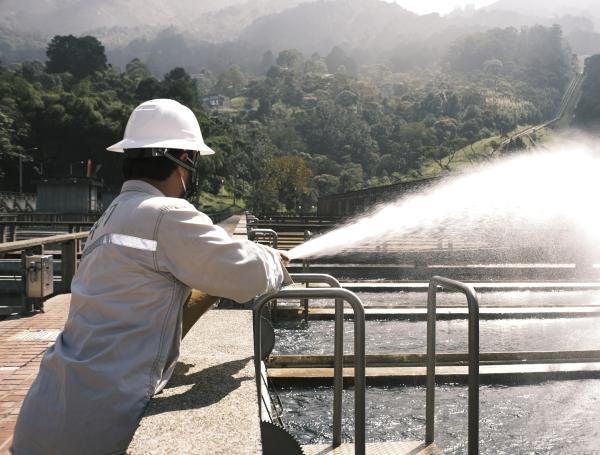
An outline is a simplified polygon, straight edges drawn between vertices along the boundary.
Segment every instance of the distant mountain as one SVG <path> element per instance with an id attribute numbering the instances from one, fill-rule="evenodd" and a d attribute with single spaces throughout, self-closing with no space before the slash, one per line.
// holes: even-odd
<path id="1" fill-rule="evenodd" d="M 421 38 L 430 35 L 432 29 L 438 29 L 443 22 L 442 18 L 437 14 L 420 16 L 405 9 L 394 3 L 388 3 L 377 0 L 321 0 L 303 4 L 280 13 L 259 18 L 240 34 L 240 39 L 269 48 L 274 51 L 290 48 L 295 48 L 306 53 L 330 51 L 333 46 L 342 45 L 364 48 L 388 48 L 399 43 Z"/>
<path id="2" fill-rule="evenodd" d="M 407 10 L 394 3 L 386 3 L 379 0 L 321 0 L 301 4 L 278 13 L 259 18 L 239 34 L 241 40 L 276 51 L 288 48 L 297 48 L 305 53 L 318 52 L 328 52 L 333 46 L 342 45 L 361 54 L 380 55 L 401 48 L 407 49 L 412 44 L 427 41 L 429 48 L 444 48 L 450 41 L 467 34 L 492 28 L 521 27 L 539 25 L 550 26 L 557 22 L 563 29 L 565 36 L 577 34 L 577 44 L 582 42 L 581 35 L 594 32 L 594 24 L 588 11 L 585 16 L 573 16 L 576 11 L 584 11 L 590 0 L 571 0 L 575 3 L 571 9 L 554 1 L 554 9 L 547 7 L 548 0 L 501 0 L 487 8 L 459 10 L 441 18 L 438 14 L 418 15 Z M 593 11 L 600 10 L 593 2 L 590 7 Z"/>
<path id="3" fill-rule="evenodd" d="M 93 34 L 105 44 L 111 62 L 122 68 L 133 57 L 144 58 L 158 75 L 176 65 L 196 70 L 206 65 L 218 72 L 236 62 L 249 71 L 258 63 L 263 53 L 269 49 L 275 54 L 284 49 L 295 48 L 307 55 L 318 52 L 326 56 L 334 46 L 342 46 L 359 64 L 384 63 L 398 71 L 437 63 L 452 43 L 466 35 L 496 27 L 500 28 L 560 24 L 576 52 L 581 54 L 600 53 L 600 36 L 594 32 L 594 17 L 600 17 L 600 0 L 500 0 L 485 8 L 460 10 L 443 17 L 437 14 L 417 15 L 392 2 L 377 0 L 172 0 L 168 2 L 161 0 L 0 0 L 0 60 L 8 64 L 32 58 L 43 58 L 46 44 L 54 34 Z"/>
<path id="4" fill-rule="evenodd" d="M 278 12 L 307 0 L 200 0 L 110 0 L 0 0 L 0 27 L 18 32 L 33 31 L 42 36 L 50 37 L 56 34 L 77 34 L 92 33 L 105 36 L 109 42 L 113 31 L 117 36 L 127 35 L 144 36 L 162 29 L 171 28 L 196 34 L 200 40 L 229 40 L 237 38 L 239 31 L 261 16 Z"/>
<path id="5" fill-rule="evenodd" d="M 578 16 L 588 18 L 594 21 L 596 26 L 600 26 L 600 3 L 596 0 L 525 0 L 499 0 L 493 4 L 483 8 L 479 11 L 496 11 L 500 10 L 514 12 L 526 16 L 542 18 L 553 18 L 565 16 Z"/>
<path id="6" fill-rule="evenodd" d="M 0 0 L 0 8 L 2 12 L 0 19 L 0 26 L 10 28 L 16 31 L 23 30 L 35 31 L 43 35 L 50 36 L 57 34 L 81 34 L 95 29 L 126 28 L 137 29 L 135 28 L 175 27 L 181 29 L 200 28 L 199 19 L 208 14 L 217 12 L 228 8 L 240 6 L 260 10 L 264 0 L 175 0 L 167 1 L 155 0 Z M 268 3 L 290 3 L 285 1 L 277 2 L 272 0 Z"/>
<path id="7" fill-rule="evenodd" d="M 294 7 L 300 4 L 311 0 L 246 0 L 246 1 L 216 10 L 204 13 L 196 18 L 192 23 L 187 24 L 186 29 L 189 33 L 193 33 L 196 39 L 200 39 L 215 42 L 220 42 L 238 39 L 240 32 L 250 25 L 256 20 L 262 17 L 278 13 Z"/>
<path id="8" fill-rule="evenodd" d="M 565 36 L 570 43 L 574 52 L 580 55 L 588 55 L 600 53 L 600 3 L 596 0 L 549 0 L 500 0 L 485 8 L 479 10 L 478 14 L 496 14 L 502 12 L 537 18 L 539 23 L 546 25 L 557 22 L 562 28 Z"/>
<path id="9" fill-rule="evenodd" d="M 46 45 L 52 36 L 71 34 L 79 35 L 90 34 L 100 39 L 107 49 L 109 56 L 118 56 L 116 63 L 122 67 L 125 59 L 134 56 L 144 57 L 152 51 L 146 48 L 157 40 L 161 41 L 165 39 L 181 43 L 181 47 L 166 59 L 171 62 L 179 56 L 178 65 L 187 66 L 189 62 L 184 60 L 188 48 L 198 44 L 237 42 L 240 32 L 258 18 L 270 14 L 278 13 L 308 0 L 175 0 L 168 2 L 158 0 L 0 0 L 0 61 L 10 64 L 29 59 L 44 59 Z M 156 55 L 157 59 L 165 59 L 165 56 Z"/>

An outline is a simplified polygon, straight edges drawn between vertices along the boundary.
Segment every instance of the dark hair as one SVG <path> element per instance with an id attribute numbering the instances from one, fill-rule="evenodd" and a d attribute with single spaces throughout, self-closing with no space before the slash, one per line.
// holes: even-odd
<path id="1" fill-rule="evenodd" d="M 176 168 L 177 164 L 171 160 L 163 156 L 155 157 L 148 157 L 145 149 L 125 149 L 126 157 L 123 162 L 122 169 L 124 180 L 140 179 L 142 178 L 160 181 L 166 180 Z M 179 158 L 185 151 L 183 150 L 171 150 L 171 154 Z"/>

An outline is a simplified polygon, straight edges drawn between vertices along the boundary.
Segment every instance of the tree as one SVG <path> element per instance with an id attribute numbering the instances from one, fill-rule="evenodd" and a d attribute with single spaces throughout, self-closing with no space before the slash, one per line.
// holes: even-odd
<path id="1" fill-rule="evenodd" d="M 304 62 L 304 57 L 298 50 L 294 49 L 288 49 L 280 52 L 276 60 L 277 65 L 283 68 L 295 71 L 301 70 Z"/>
<path id="2" fill-rule="evenodd" d="M 484 72 L 494 75 L 499 75 L 502 71 L 504 66 L 501 60 L 497 59 L 489 59 L 491 60 L 486 60 L 483 64 L 483 68 Z"/>
<path id="3" fill-rule="evenodd" d="M 455 119 L 448 117 L 443 117 L 438 120 L 433 126 L 436 132 L 437 138 L 439 143 L 442 143 L 448 140 L 454 139 L 456 135 L 457 129 L 457 122 Z"/>
<path id="4" fill-rule="evenodd" d="M 575 111 L 575 123 L 582 126 L 589 126 L 593 127 L 600 124 L 600 55 L 596 55 L 586 59 L 586 76 L 582 86 L 582 95 Z"/>
<path id="5" fill-rule="evenodd" d="M 276 177 L 279 201 L 283 203 L 289 211 L 295 211 L 299 208 L 299 203 L 304 197 L 310 193 L 310 185 L 312 177 L 312 172 L 300 156 L 287 156 L 275 158 L 271 164 L 273 173 Z"/>
<path id="6" fill-rule="evenodd" d="M 339 178 L 340 182 L 340 190 L 343 192 L 357 190 L 361 188 L 363 180 L 363 170 L 360 164 L 351 163 L 347 165 L 341 173 Z"/>
<path id="7" fill-rule="evenodd" d="M 238 97 L 243 87 L 246 85 L 247 81 L 245 76 L 238 65 L 232 65 L 229 69 L 220 75 L 215 86 L 215 90 L 230 97 Z"/>
<path id="8" fill-rule="evenodd" d="M 325 62 L 318 53 L 313 53 L 310 59 L 305 62 L 304 69 L 304 73 L 326 74 L 328 70 L 327 66 Z"/>
<path id="9" fill-rule="evenodd" d="M 18 139 L 18 133 L 15 129 L 14 122 L 10 117 L 6 115 L 0 110 L 0 165 L 5 159 L 14 157 L 23 152 L 23 148 L 16 143 Z M 0 168 L 0 177 L 4 178 L 5 172 L 2 165 Z"/>
<path id="10" fill-rule="evenodd" d="M 264 179 L 259 182 L 256 182 L 250 191 L 248 196 L 247 205 L 252 212 L 259 215 L 277 212 L 279 208 L 279 204 L 275 182 L 271 180 Z"/>
<path id="11" fill-rule="evenodd" d="M 179 67 L 172 70 L 165 75 L 163 85 L 163 92 L 165 97 L 174 99 L 191 108 L 198 105 L 198 95 L 195 83 L 188 73 L 183 68 Z"/>
<path id="12" fill-rule="evenodd" d="M 45 67 L 43 63 L 39 61 L 29 61 L 27 62 L 23 62 L 21 66 L 21 72 L 23 76 L 28 82 L 32 83 L 37 82 L 42 79 L 45 73 Z"/>
<path id="13" fill-rule="evenodd" d="M 358 101 L 358 95 L 350 90 L 346 89 L 339 93 L 336 97 L 336 103 L 343 107 L 347 108 L 356 105 Z"/>
<path id="14" fill-rule="evenodd" d="M 275 62 L 275 59 L 273 54 L 271 50 L 267 50 L 263 55 L 259 66 L 261 74 L 266 74 L 267 72 Z"/>
<path id="15" fill-rule="evenodd" d="M 216 79 L 212 72 L 207 69 L 203 69 L 198 73 L 193 75 L 198 91 L 200 95 L 208 95 L 212 93 L 214 86 L 216 82 Z"/>
<path id="16" fill-rule="evenodd" d="M 453 92 L 447 94 L 446 99 L 444 106 L 444 112 L 447 116 L 456 118 L 459 114 L 462 108 L 460 100 L 457 94 Z"/>
<path id="17" fill-rule="evenodd" d="M 285 78 L 281 92 L 281 98 L 283 102 L 289 105 L 294 106 L 301 106 L 304 98 L 300 83 L 293 76 L 293 72 Z"/>
<path id="18" fill-rule="evenodd" d="M 517 128 L 518 123 L 516 117 L 507 112 L 502 111 L 496 114 L 496 125 L 502 136 L 506 135 L 512 131 Z"/>
<path id="19" fill-rule="evenodd" d="M 333 175 L 327 174 L 323 174 L 314 177 L 313 181 L 317 188 L 319 195 L 326 195 L 335 193 L 338 189 L 340 183 L 340 179 Z"/>
<path id="20" fill-rule="evenodd" d="M 145 79 L 151 77 L 151 72 L 143 61 L 138 58 L 135 58 L 126 65 L 125 74 L 133 80 L 137 81 Z"/>
<path id="21" fill-rule="evenodd" d="M 136 100 L 141 102 L 159 97 L 162 91 L 162 87 L 159 81 L 153 77 L 149 77 L 140 81 L 136 88 L 135 95 Z"/>
<path id="22" fill-rule="evenodd" d="M 57 35 L 50 41 L 46 52 L 48 59 L 46 66 L 48 73 L 60 73 L 67 72 L 72 74 L 75 78 L 80 79 L 91 75 L 98 71 L 103 71 L 107 69 L 107 60 L 104 47 L 98 39 L 92 36 L 86 36 L 79 38 L 72 35 L 63 36 Z"/>
<path id="23" fill-rule="evenodd" d="M 466 109 L 470 106 L 474 106 L 481 107 L 485 106 L 485 97 L 480 91 L 470 88 L 463 94 L 462 99 L 462 104 Z"/>
<path id="24" fill-rule="evenodd" d="M 333 73 L 339 72 L 343 74 L 355 75 L 357 71 L 357 65 L 355 61 L 350 57 L 346 53 L 341 47 L 335 46 L 332 50 L 327 56 L 325 60 L 327 66 L 330 72 Z M 344 66 L 344 70 L 340 69 Z"/>
<path id="25" fill-rule="evenodd" d="M 458 138 L 447 142 L 444 146 L 430 148 L 427 155 L 431 159 L 439 166 L 442 171 L 451 171 L 450 165 L 453 162 L 457 152 L 468 145 L 469 141 L 462 138 Z"/>

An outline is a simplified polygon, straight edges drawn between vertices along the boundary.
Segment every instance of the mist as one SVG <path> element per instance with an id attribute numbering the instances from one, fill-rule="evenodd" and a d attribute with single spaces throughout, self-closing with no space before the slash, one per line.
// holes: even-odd
<path id="1" fill-rule="evenodd" d="M 497 28 L 560 24 L 575 52 L 588 55 L 600 50 L 600 34 L 596 33 L 597 20 L 600 16 L 600 6 L 595 2 L 580 0 L 567 4 L 561 0 L 546 2 L 520 2 L 501 0 L 477 9 L 456 10 L 444 17 L 437 14 L 420 15 L 401 5 L 377 0 L 228 0 L 163 2 L 158 0 L 148 2 L 132 1 L 67 0 L 41 3 L 34 0 L 2 0 L 0 23 L 0 59 L 7 64 L 35 58 L 44 60 L 45 43 L 54 35 L 94 35 L 106 46 L 110 63 L 121 69 L 133 58 L 144 57 L 158 76 L 169 70 L 159 61 L 167 55 L 178 56 L 169 63 L 196 72 L 203 67 L 213 70 L 222 70 L 222 66 L 207 65 L 200 61 L 209 52 L 222 53 L 229 64 L 240 59 L 228 49 L 239 46 L 255 60 L 268 50 L 276 54 L 285 49 L 296 49 L 308 55 L 317 52 L 324 55 L 338 45 L 366 64 L 388 64 L 390 53 L 400 57 L 407 52 L 406 48 L 419 49 L 434 57 L 444 52 L 450 42 L 472 33 Z M 166 48 L 161 56 L 153 48 Z M 244 69 L 253 69 L 247 62 Z"/>

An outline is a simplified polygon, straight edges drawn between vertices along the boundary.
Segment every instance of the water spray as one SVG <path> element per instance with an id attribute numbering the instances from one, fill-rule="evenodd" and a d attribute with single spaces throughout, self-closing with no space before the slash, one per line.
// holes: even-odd
<path id="1" fill-rule="evenodd" d="M 366 247 L 370 248 L 413 236 L 430 238 L 442 231 L 450 232 L 454 237 L 468 239 L 473 242 L 505 244 L 520 241 L 545 242 L 544 232 L 555 228 L 569 231 L 582 249 L 597 249 L 600 244 L 600 210 L 594 210 L 600 190 L 600 160 L 597 153 L 600 147 L 582 142 L 550 145 L 543 150 L 503 159 L 457 177 L 447 179 L 438 185 L 418 194 L 411 195 L 375 208 L 370 212 L 357 217 L 342 227 L 315 238 L 289 251 L 288 256 L 293 260 L 332 256 Z"/>

